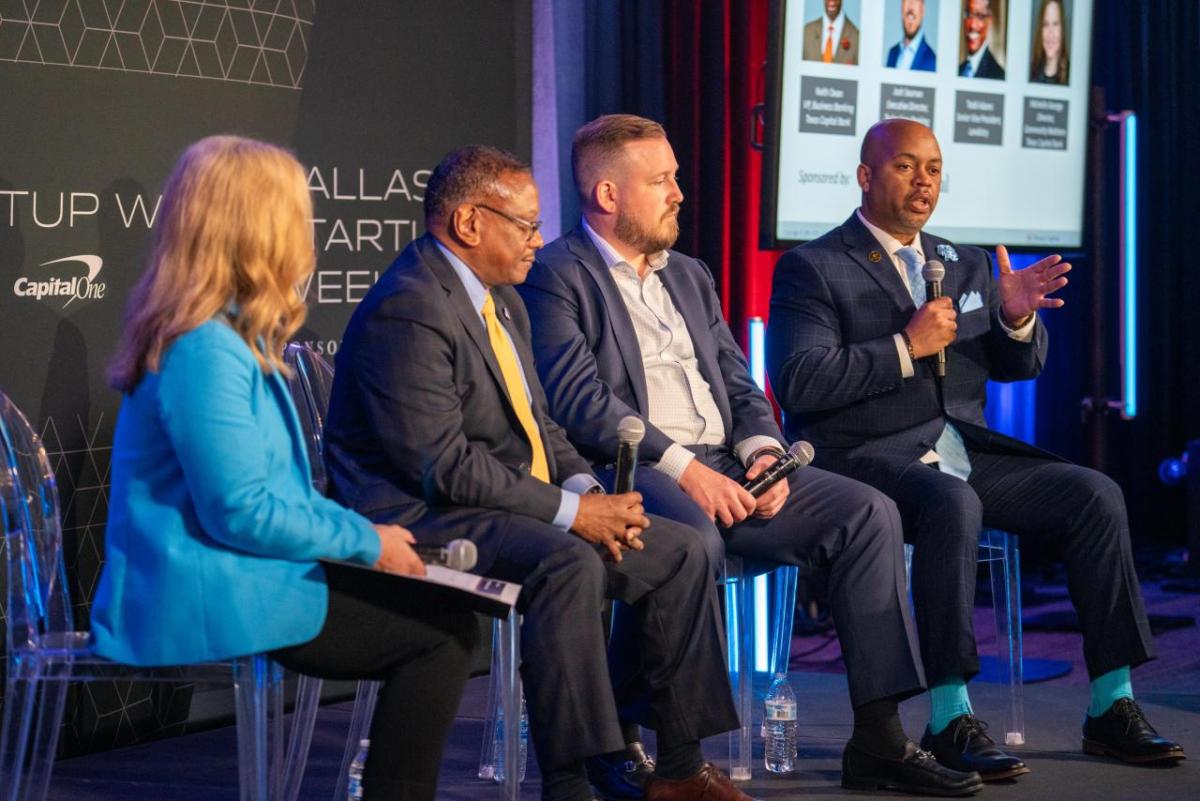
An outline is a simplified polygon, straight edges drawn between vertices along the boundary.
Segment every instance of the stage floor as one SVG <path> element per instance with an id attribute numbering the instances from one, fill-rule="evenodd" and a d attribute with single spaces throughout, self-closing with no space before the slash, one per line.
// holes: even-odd
<path id="1" fill-rule="evenodd" d="M 1146 692 L 1139 697 L 1150 719 L 1162 732 L 1182 742 L 1195 760 L 1172 768 L 1131 767 L 1082 755 L 1079 749 L 1079 726 L 1087 698 L 1086 687 L 1039 684 L 1026 687 L 1027 747 L 1013 749 L 1027 760 L 1033 772 L 1014 783 L 988 786 L 978 797 L 1001 801 L 1091 801 L 1095 799 L 1141 801 L 1194 801 L 1200 798 L 1200 687 L 1186 693 Z M 224 728 L 59 762 L 49 796 L 56 801 L 236 801 L 234 729 Z M 850 732 L 850 709 L 843 675 L 795 672 L 791 676 L 800 711 L 798 772 L 785 777 L 767 776 L 761 765 L 761 742 L 755 760 L 755 778 L 743 787 L 748 794 L 761 799 L 845 797 L 860 799 L 901 797 L 847 792 L 839 786 L 841 748 Z M 474 779 L 482 735 L 485 681 L 477 678 L 469 684 L 444 761 L 439 799 L 459 801 L 499 798 L 499 787 Z M 349 703 L 322 708 L 302 797 L 306 801 L 329 801 L 349 718 Z M 977 713 L 999 730 L 1000 686 L 979 683 L 972 688 Z M 922 696 L 901 708 L 909 735 L 918 737 L 929 710 Z M 521 798 L 536 801 L 541 789 L 533 757 Z M 706 742 L 706 754 L 720 765 L 726 757 L 724 737 Z"/>
<path id="2" fill-rule="evenodd" d="M 1078 633 L 1025 631 L 1025 657 L 1059 660 L 1072 666 L 1065 676 L 1025 686 L 1026 746 L 1012 750 L 1025 758 L 1033 771 L 1014 783 L 989 785 L 975 798 L 1008 801 L 1200 801 L 1200 625 L 1156 632 L 1158 659 L 1134 671 L 1134 689 L 1150 720 L 1162 733 L 1182 743 L 1193 759 L 1170 768 L 1131 767 L 1081 754 L 1079 729 L 1089 696 Z M 232 725 L 171 739 L 59 761 L 49 795 L 55 801 L 237 801 L 235 739 Z M 755 779 L 743 786 L 747 793 L 760 800 L 839 797 L 860 799 L 905 797 L 851 793 L 840 788 L 840 754 L 850 731 L 851 714 L 841 656 L 836 639 L 827 634 L 795 637 L 791 650 L 791 680 L 798 699 L 800 718 L 798 771 L 786 777 L 768 776 L 761 764 L 761 742 L 756 742 Z M 499 787 L 475 779 L 485 711 L 486 678 L 470 681 L 444 758 L 439 799 L 458 801 L 499 799 Z M 329 801 L 349 723 L 350 703 L 329 705 L 321 710 L 301 800 Z M 1159 581 L 1142 581 L 1147 610 L 1152 615 L 1200 617 L 1200 596 L 1165 591 Z M 970 685 L 976 711 L 1000 740 L 1002 687 L 977 680 Z M 1069 610 L 1065 587 L 1043 581 L 1023 611 L 1027 625 L 1043 613 Z M 928 715 L 927 696 L 920 696 L 901 706 L 906 728 L 911 737 L 919 738 Z M 986 603 L 976 608 L 976 629 L 981 653 L 992 652 L 996 633 L 991 610 Z M 541 790 L 536 762 L 531 756 L 522 801 L 537 801 Z M 726 737 L 705 742 L 707 756 L 726 768 Z"/>

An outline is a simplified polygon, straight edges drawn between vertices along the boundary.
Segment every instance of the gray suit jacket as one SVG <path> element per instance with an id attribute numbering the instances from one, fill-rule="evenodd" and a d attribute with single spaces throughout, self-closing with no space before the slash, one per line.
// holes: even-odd
<path id="1" fill-rule="evenodd" d="M 528 313 L 512 287 L 492 288 L 498 316 L 509 333 L 524 369 L 547 455 L 551 484 L 530 476 L 531 449 L 513 409 L 485 329 L 462 284 L 429 234 L 411 243 L 370 290 L 353 315 L 336 358 L 337 367 L 326 429 L 326 458 L 335 497 L 376 521 L 410 525 L 429 511 L 461 507 L 521 514 L 552 523 L 563 492 L 556 484 L 576 473 L 591 475 L 591 469 L 546 412 L 546 399 L 533 366 Z M 463 533 L 448 525 L 441 527 L 447 539 Z M 481 565 L 493 555 L 480 553 Z"/>

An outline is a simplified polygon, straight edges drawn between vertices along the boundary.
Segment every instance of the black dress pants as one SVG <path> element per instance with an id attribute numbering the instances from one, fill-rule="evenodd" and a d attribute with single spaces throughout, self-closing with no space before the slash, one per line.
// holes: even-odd
<path id="1" fill-rule="evenodd" d="M 543 773 L 570 765 L 585 757 L 620 749 L 624 745 L 617 714 L 658 731 L 661 737 L 677 743 L 696 740 L 736 728 L 738 723 L 726 672 L 720 614 L 711 568 L 697 537 L 675 522 L 655 517 L 643 536 L 644 551 L 626 551 L 619 565 L 603 559 L 597 548 L 575 535 L 531 517 L 495 511 L 462 509 L 444 513 L 435 511 L 409 526 L 420 541 L 436 541 L 450 530 L 477 542 L 485 575 L 522 584 L 518 607 L 523 616 L 521 635 L 521 671 L 530 719 L 530 735 Z M 615 652 L 632 656 L 631 665 L 607 659 L 608 635 L 601 618 L 608 598 L 631 605 L 637 624 L 626 634 L 636 642 Z"/>
<path id="2" fill-rule="evenodd" d="M 1092 679 L 1121 666 L 1135 666 L 1153 657 L 1154 649 L 1131 553 L 1127 517 L 1122 490 L 1104 474 L 1077 465 L 1031 456 L 974 450 L 967 444 L 972 471 L 966 482 L 917 461 L 890 479 L 884 471 L 872 472 L 871 482 L 895 499 L 903 519 L 906 540 L 914 544 L 912 586 L 924 664 L 931 684 L 949 677 L 971 678 L 980 669 L 972 623 L 980 527 L 998 528 L 1026 539 L 1047 539 L 1066 563 L 1069 593 L 1080 620 L 1089 675 Z"/>
<path id="3" fill-rule="evenodd" d="M 639 466 L 635 488 L 642 493 L 646 510 L 683 523 L 696 532 L 719 570 L 724 552 L 760 562 L 816 566 L 828 571 L 831 608 L 847 668 L 852 706 L 886 698 L 905 699 L 922 691 L 924 677 L 920 661 L 917 631 L 910 616 L 906 589 L 900 519 L 894 503 L 882 493 L 855 480 L 813 467 L 804 467 L 790 476 L 791 495 L 777 514 L 769 520 L 751 517 L 728 528 L 717 526 L 671 478 L 649 466 Z M 745 469 L 728 448 L 721 446 L 691 446 L 690 450 L 707 466 L 735 480 L 744 479 Z"/>
<path id="4" fill-rule="evenodd" d="M 382 574 L 334 564 L 324 564 L 329 593 L 326 621 L 317 636 L 309 642 L 274 652 L 272 657 L 289 669 L 322 679 L 383 681 L 370 731 L 371 746 L 364 772 L 364 798 L 368 801 L 434 801 L 444 745 L 457 711 L 480 629 L 472 612 L 429 592 L 423 587 Z"/>

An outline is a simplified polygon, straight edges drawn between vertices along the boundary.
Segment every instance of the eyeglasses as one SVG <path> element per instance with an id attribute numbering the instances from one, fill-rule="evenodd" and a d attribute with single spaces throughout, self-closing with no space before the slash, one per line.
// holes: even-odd
<path id="1" fill-rule="evenodd" d="M 992 17 L 992 13 L 990 11 L 984 12 L 972 12 L 968 11 L 963 14 L 964 20 L 974 20 L 978 22 L 982 22 L 986 21 Z"/>
<path id="2" fill-rule="evenodd" d="M 475 203 L 477 207 L 487 210 L 504 218 L 520 227 L 525 231 L 526 237 L 526 241 L 532 240 L 538 233 L 543 224 L 543 220 L 538 220 L 531 222 L 514 216 L 482 203 Z"/>

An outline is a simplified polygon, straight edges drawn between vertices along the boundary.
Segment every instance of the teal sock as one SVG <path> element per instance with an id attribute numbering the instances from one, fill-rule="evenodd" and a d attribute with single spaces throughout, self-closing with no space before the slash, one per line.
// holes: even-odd
<path id="1" fill-rule="evenodd" d="M 1090 704 L 1088 710 L 1088 715 L 1094 718 L 1102 715 L 1110 708 L 1115 701 L 1121 698 L 1134 699 L 1131 683 L 1131 671 L 1128 665 L 1109 672 L 1093 680 L 1090 685 Z"/>
<path id="2" fill-rule="evenodd" d="M 937 735 L 946 728 L 951 721 L 960 716 L 973 713 L 965 681 L 960 677 L 951 677 L 930 688 L 931 714 L 929 727 L 932 734 Z"/>

